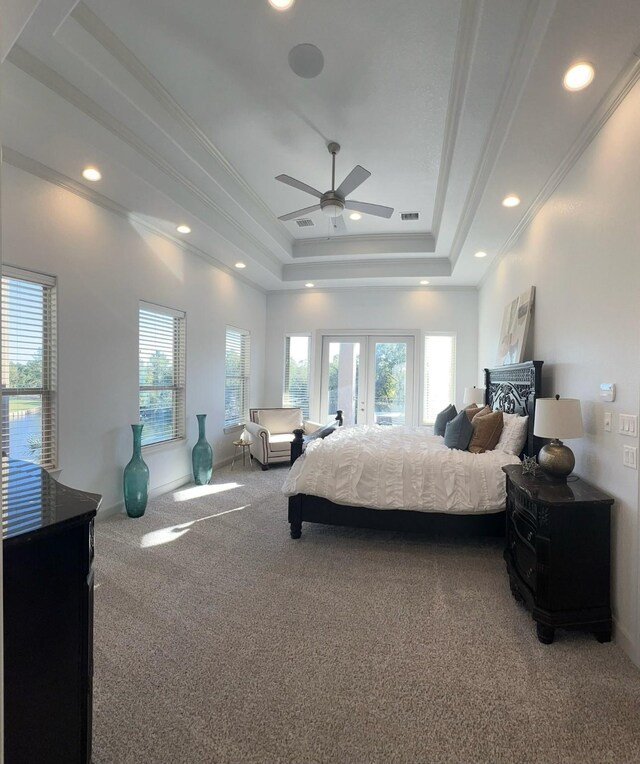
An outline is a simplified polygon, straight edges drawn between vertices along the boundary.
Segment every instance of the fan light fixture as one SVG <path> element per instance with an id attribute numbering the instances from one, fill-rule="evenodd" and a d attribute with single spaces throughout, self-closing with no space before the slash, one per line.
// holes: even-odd
<path id="1" fill-rule="evenodd" d="M 335 218 L 341 216 L 344 209 L 344 202 L 336 198 L 332 198 L 321 201 L 320 206 L 323 214 L 331 218 Z"/>
<path id="2" fill-rule="evenodd" d="M 502 205 L 509 208 L 518 206 L 521 201 L 517 195 L 511 194 L 503 198 Z"/>
<path id="3" fill-rule="evenodd" d="M 85 168 L 82 172 L 82 176 L 87 180 L 92 182 L 96 182 L 101 180 L 102 176 L 100 171 L 96 167 L 90 166 Z"/>
<path id="4" fill-rule="evenodd" d="M 571 66 L 566 72 L 563 79 L 563 85 L 565 89 L 572 92 L 579 91 L 590 85 L 594 78 L 595 74 L 594 66 L 587 62 L 580 62 Z"/>
<path id="5" fill-rule="evenodd" d="M 179 233 L 183 234 L 187 234 L 191 233 L 191 228 L 185 224 L 182 224 L 177 226 L 176 231 Z"/>
<path id="6" fill-rule="evenodd" d="M 269 4 L 277 11 L 285 11 L 291 8 L 296 0 L 269 0 Z"/>

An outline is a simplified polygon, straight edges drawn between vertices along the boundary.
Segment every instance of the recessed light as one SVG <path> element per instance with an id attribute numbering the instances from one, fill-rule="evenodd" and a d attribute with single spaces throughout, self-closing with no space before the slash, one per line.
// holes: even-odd
<path id="1" fill-rule="evenodd" d="M 570 91 L 578 91 L 583 89 L 590 85 L 594 78 L 595 73 L 594 68 L 589 62 L 580 62 L 571 66 L 566 72 L 563 79 L 564 88 Z"/>
<path id="2" fill-rule="evenodd" d="M 361 219 L 362 215 L 360 213 L 356 212 L 352 212 L 349 216 L 351 220 L 352 220 L 356 221 Z"/>
<path id="3" fill-rule="evenodd" d="M 85 168 L 82 172 L 82 176 L 87 180 L 92 182 L 96 182 L 101 180 L 102 176 L 100 171 L 96 167 L 90 166 Z"/>
<path id="4" fill-rule="evenodd" d="M 306 289 L 307 288 L 312 288 L 316 285 L 313 284 L 315 283 L 309 282 L 305 284 Z"/>
<path id="5" fill-rule="evenodd" d="M 483 258 L 487 256 L 487 253 L 483 251 L 477 251 L 474 256 L 477 258 Z"/>
<path id="6" fill-rule="evenodd" d="M 269 4 L 275 9 L 279 11 L 285 11 L 289 9 L 293 6 L 295 0 L 269 0 Z"/>
<path id="7" fill-rule="evenodd" d="M 515 195 L 511 194 L 503 198 L 502 205 L 506 207 L 515 207 L 519 205 L 521 201 L 519 197 Z"/>
<path id="8" fill-rule="evenodd" d="M 184 224 L 180 224 L 182 225 L 178 225 L 176 229 L 178 233 L 185 234 L 187 234 L 191 233 L 191 228 Z"/>
<path id="9" fill-rule="evenodd" d="M 240 261 L 235 263 L 235 267 L 238 269 L 242 269 L 246 268 L 246 264 L 243 262 Z"/>
<path id="10" fill-rule="evenodd" d="M 420 285 L 429 285 L 430 282 L 427 280 L 422 280 L 418 283 L 420 283 Z"/>

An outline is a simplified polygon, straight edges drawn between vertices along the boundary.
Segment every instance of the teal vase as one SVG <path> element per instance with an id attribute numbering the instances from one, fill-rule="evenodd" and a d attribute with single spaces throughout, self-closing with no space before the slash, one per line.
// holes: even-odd
<path id="1" fill-rule="evenodd" d="M 141 438 L 143 425 L 139 424 L 131 425 L 133 433 L 133 454 L 131 459 L 124 469 L 123 483 L 125 508 L 129 517 L 136 518 L 144 515 L 148 499 L 149 469 L 142 458 L 141 449 Z"/>
<path id="2" fill-rule="evenodd" d="M 204 485 L 208 484 L 212 476 L 212 463 L 213 455 L 211 447 L 206 438 L 205 430 L 206 414 L 197 414 L 199 433 L 199 438 L 192 451 L 192 463 L 194 480 L 197 485 Z"/>

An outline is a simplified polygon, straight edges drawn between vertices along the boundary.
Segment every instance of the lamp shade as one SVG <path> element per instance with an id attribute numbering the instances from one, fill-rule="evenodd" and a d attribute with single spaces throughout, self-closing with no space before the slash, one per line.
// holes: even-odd
<path id="1" fill-rule="evenodd" d="M 542 398 L 537 400 L 535 406 L 535 414 L 534 435 L 542 438 L 565 439 L 578 438 L 584 435 L 580 400 L 567 398 L 563 399 L 557 398 Z"/>
<path id="2" fill-rule="evenodd" d="M 485 397 L 485 388 L 467 387 L 465 389 L 463 401 L 464 405 L 468 405 L 474 403 L 479 405 L 484 403 Z"/>

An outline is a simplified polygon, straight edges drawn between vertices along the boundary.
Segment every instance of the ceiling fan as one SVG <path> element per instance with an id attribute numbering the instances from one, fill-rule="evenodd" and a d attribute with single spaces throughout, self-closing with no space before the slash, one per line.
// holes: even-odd
<path id="1" fill-rule="evenodd" d="M 277 176 L 276 180 L 303 191 L 319 199 L 319 203 L 278 217 L 280 221 L 287 221 L 320 210 L 328 217 L 333 219 L 334 229 L 345 228 L 341 218 L 342 212 L 346 209 L 385 218 L 390 218 L 394 210 L 390 207 L 352 200 L 345 198 L 370 177 L 371 173 L 360 165 L 356 165 L 342 182 L 339 187 L 335 189 L 335 159 L 341 147 L 335 142 L 330 142 L 327 148 L 332 157 L 332 175 L 331 190 L 324 193 L 290 176 L 284 174 Z"/>

